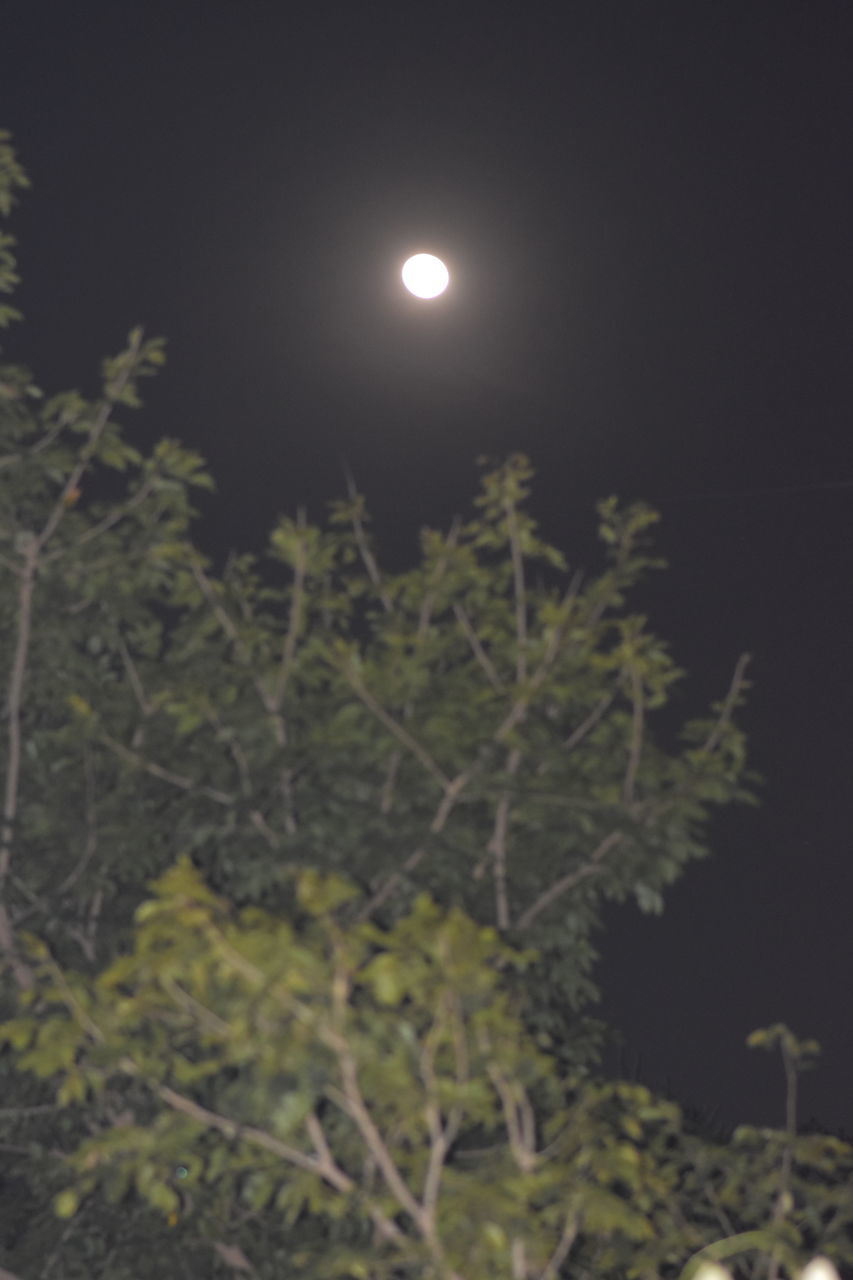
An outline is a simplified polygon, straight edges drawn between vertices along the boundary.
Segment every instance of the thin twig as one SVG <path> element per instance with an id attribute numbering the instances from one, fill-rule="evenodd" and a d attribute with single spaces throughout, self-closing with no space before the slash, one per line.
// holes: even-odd
<path id="1" fill-rule="evenodd" d="M 264 837 L 271 849 L 277 851 L 279 847 L 279 843 L 278 839 L 261 812 L 258 809 L 250 811 L 249 816 L 250 821 L 257 831 Z"/>
<path id="2" fill-rule="evenodd" d="M 109 423 L 112 412 L 133 374 L 142 344 L 142 335 L 141 331 L 132 336 L 124 366 L 115 382 L 107 387 L 107 394 L 102 402 L 93 422 L 88 438 L 38 538 L 39 552 L 44 548 L 68 508 L 68 498 L 79 486 L 80 481 L 95 451 L 98 441 Z"/>
<path id="3" fill-rule="evenodd" d="M 738 659 L 729 689 L 724 701 L 718 720 L 703 746 L 703 750 L 708 753 L 713 752 L 721 739 L 723 733 L 731 718 L 737 698 L 744 681 L 746 669 L 751 659 L 751 655 L 743 652 Z"/>
<path id="4" fill-rule="evenodd" d="M 584 720 L 576 728 L 562 744 L 564 750 L 569 751 L 573 750 L 594 727 L 600 720 L 614 700 L 615 693 L 605 694 Z"/>
<path id="5" fill-rule="evenodd" d="M 516 626 L 516 679 L 518 684 L 522 683 L 526 677 L 527 613 L 523 558 L 520 543 L 515 507 L 508 499 L 505 503 L 512 566 L 513 570 Z"/>
<path id="6" fill-rule="evenodd" d="M 431 619 L 437 590 L 450 562 L 450 554 L 457 544 L 462 525 L 459 517 L 454 517 L 444 543 L 441 558 L 437 561 L 426 593 L 421 603 L 416 638 L 416 643 L 420 643 L 426 635 Z"/>
<path id="7" fill-rule="evenodd" d="M 155 762 L 147 760 L 137 752 L 130 749 L 104 732 L 100 738 L 107 746 L 123 759 L 155 777 L 185 791 L 196 791 L 219 804 L 231 807 L 234 803 L 234 796 L 203 784 L 164 768 Z"/>
<path id="8" fill-rule="evenodd" d="M 633 802 L 636 779 L 639 767 L 642 749 L 644 726 L 644 703 L 642 683 L 636 670 L 633 666 L 630 673 L 632 689 L 632 724 L 627 765 L 622 790 L 622 800 L 624 805 L 629 805 Z"/>
<path id="9" fill-rule="evenodd" d="M 367 688 L 355 672 L 351 664 L 347 663 L 344 672 L 353 690 L 365 705 L 406 748 L 419 759 L 426 769 L 439 783 L 443 790 L 447 790 L 452 784 L 426 749 L 396 720 L 384 708 Z"/>
<path id="10" fill-rule="evenodd" d="M 378 564 L 370 548 L 364 528 L 357 510 L 358 494 L 353 476 L 349 469 L 345 468 L 348 495 L 353 505 L 351 520 L 358 549 L 371 581 L 374 586 L 387 613 L 391 613 L 393 609 L 392 603 L 384 586 Z"/>
<path id="11" fill-rule="evenodd" d="M 282 657 L 270 697 L 272 709 L 279 712 L 285 688 L 290 675 L 303 620 L 307 555 L 304 537 L 300 542 L 294 570 L 294 577 L 287 630 L 283 647 Z M 299 508 L 297 520 L 299 529 L 304 530 L 305 515 L 304 510 Z"/>
<path id="12" fill-rule="evenodd" d="M 600 864 L 610 850 L 621 842 L 624 837 L 623 831 L 612 831 L 601 840 L 588 861 L 584 865 L 560 878 L 538 897 L 522 914 L 518 920 L 516 927 L 522 929 L 529 927 L 533 920 L 562 895 L 584 879 L 601 871 Z"/>
<path id="13" fill-rule="evenodd" d="M 224 742 L 235 764 L 240 781 L 240 791 L 245 798 L 252 794 L 252 786 L 251 773 L 246 755 L 241 744 L 236 730 L 225 724 L 215 707 L 211 705 L 207 709 L 207 715 L 208 721 L 217 732 L 219 740 Z"/>
<path id="14" fill-rule="evenodd" d="M 492 687 L 498 692 L 504 692 L 504 687 L 491 660 L 485 651 L 463 607 L 459 603 L 454 603 L 453 608 L 454 614 L 463 630 L 476 659 L 483 669 Z"/>
<path id="15" fill-rule="evenodd" d="M 359 914 L 358 920 L 363 921 L 370 918 L 384 903 L 398 887 L 405 876 L 416 868 L 426 855 L 426 848 L 421 844 L 407 858 L 400 869 L 392 873 L 376 891 Z M 455 777 L 448 785 L 429 826 L 429 835 L 436 835 L 441 833 L 461 793 L 476 771 L 476 767 L 472 766 Z"/>
<path id="16" fill-rule="evenodd" d="M 146 718 L 152 714 L 154 708 L 147 698 L 139 675 L 130 653 L 121 635 L 119 635 L 117 642 L 124 667 L 141 712 Z"/>
<path id="17" fill-rule="evenodd" d="M 511 801 L 509 791 L 504 791 L 500 796 L 496 809 L 493 831 L 487 848 L 493 859 L 495 887 L 496 919 L 497 927 L 502 930 L 509 929 L 510 917 L 507 878 L 507 841 L 509 825 Z M 506 772 L 511 777 L 516 775 L 522 756 L 521 748 L 515 747 L 509 753 Z"/>
<path id="18" fill-rule="evenodd" d="M 114 383 L 107 388 L 107 394 L 96 415 L 87 441 L 78 458 L 40 533 L 29 537 L 23 550 L 23 565 L 20 571 L 17 635 L 7 697 L 8 749 L 2 828 L 0 832 L 0 949 L 4 952 L 19 986 L 25 989 L 33 985 L 32 969 L 18 956 L 10 917 L 2 895 L 11 862 L 13 831 L 17 813 L 21 750 L 21 721 L 23 690 L 29 651 L 35 579 L 40 556 L 64 514 L 68 495 L 76 488 L 109 421 L 114 407 L 132 376 L 142 341 L 141 332 L 133 336 L 125 364 Z"/>
<path id="19" fill-rule="evenodd" d="M 18 985 L 23 989 L 30 989 L 34 981 L 32 970 L 19 955 L 15 942 L 14 933 L 3 892 L 11 864 L 14 829 L 17 813 L 21 755 L 23 690 L 30 642 L 35 575 L 40 543 L 32 537 L 24 549 L 18 600 L 17 633 L 7 695 L 7 759 L 2 830 L 0 834 L 0 949 L 5 955 Z"/>
<path id="20" fill-rule="evenodd" d="M 98 837 L 94 779 L 94 774 L 90 747 L 87 742 L 84 746 L 85 813 L 86 837 L 82 854 L 76 865 L 61 883 L 57 891 L 59 895 L 66 893 L 77 881 L 97 851 Z"/>
<path id="21" fill-rule="evenodd" d="M 76 541 L 45 555 L 42 562 L 48 564 L 88 543 L 117 524 L 145 500 L 154 488 L 154 479 L 150 476 L 127 502 L 111 511 L 97 524 L 82 532 Z M 64 492 L 69 492 L 66 485 Z"/>
<path id="22" fill-rule="evenodd" d="M 436 591 L 449 563 L 450 552 L 456 543 L 461 526 L 457 517 L 452 524 L 445 543 L 443 555 L 436 565 L 427 591 L 421 604 L 414 644 L 415 652 L 419 648 L 427 634 L 432 617 Z M 390 813 L 393 802 L 394 790 L 402 758 L 402 754 L 399 748 L 395 748 L 389 758 L 386 774 L 380 793 L 380 812 L 384 815 Z M 402 710 L 402 720 L 408 722 L 413 714 L 414 706 L 413 700 L 409 698 Z"/>
<path id="23" fill-rule="evenodd" d="M 550 1259 L 541 1273 L 539 1280 L 555 1280 L 577 1237 L 579 1228 L 579 1219 L 575 1210 L 569 1210 L 561 1237 Z"/>
<path id="24" fill-rule="evenodd" d="M 0 894 L 10 869 L 14 823 L 16 819 L 21 758 L 21 720 L 24 684 L 31 631 L 34 584 L 39 548 L 37 540 L 31 537 L 24 548 L 18 600 L 18 623 L 15 647 L 9 682 L 6 711 L 8 723 L 7 736 L 7 766 L 4 801 L 2 838 L 0 836 Z"/>

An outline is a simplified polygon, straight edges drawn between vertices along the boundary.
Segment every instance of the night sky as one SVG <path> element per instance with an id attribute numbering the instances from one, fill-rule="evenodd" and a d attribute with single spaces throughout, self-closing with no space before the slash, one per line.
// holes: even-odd
<path id="1" fill-rule="evenodd" d="M 96 390 L 101 357 L 119 349 L 133 323 L 168 338 L 169 365 L 128 425 L 142 447 L 168 434 L 203 452 L 219 485 L 197 533 L 207 551 L 260 550 L 277 515 L 305 504 L 313 521 L 344 491 L 342 457 L 366 495 L 389 569 L 415 559 L 418 529 L 468 513 L 477 485 L 476 456 L 526 451 L 538 472 L 532 505 L 546 536 L 591 571 L 598 563 L 594 501 L 609 494 L 649 500 L 662 514 L 658 546 L 671 565 L 634 598 L 688 672 L 676 705 L 688 717 L 724 693 L 740 651 L 754 655 L 746 724 L 754 767 L 767 777 L 760 809 L 733 808 L 713 828 L 714 857 L 689 869 L 658 918 L 613 908 L 602 939 L 603 1013 L 626 1033 L 622 1069 L 728 1122 L 783 1123 L 781 1067 L 743 1045 L 749 1030 L 780 1020 L 823 1043 L 825 1064 L 803 1082 L 802 1117 L 853 1133 L 853 842 L 851 835 L 853 500 L 853 7 L 829 2 L 606 3 L 261 3 L 257 0 L 54 4 L 6 0 L 0 30 L 0 126 L 10 128 L 34 186 L 16 213 L 26 322 L 9 333 L 5 356 L 31 364 L 43 388 Z M 436 303 L 415 303 L 397 281 L 402 258 L 418 248 L 441 254 L 452 270 L 453 288 Z"/>

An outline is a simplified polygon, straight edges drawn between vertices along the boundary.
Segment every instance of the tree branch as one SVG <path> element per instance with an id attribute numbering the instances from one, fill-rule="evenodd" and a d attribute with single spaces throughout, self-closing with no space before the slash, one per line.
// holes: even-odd
<path id="1" fill-rule="evenodd" d="M 610 850 L 621 842 L 624 837 L 623 831 L 611 831 L 598 845 L 587 863 L 557 880 L 535 900 L 533 904 L 524 911 L 517 922 L 517 928 L 525 929 L 551 904 L 585 878 L 600 872 L 600 864 Z"/>
<path id="2" fill-rule="evenodd" d="M 476 659 L 483 669 L 489 682 L 497 692 L 504 692 L 504 686 L 499 677 L 495 668 L 483 647 L 463 607 L 455 602 L 453 608 L 454 614 L 463 630 Z"/>
<path id="3" fill-rule="evenodd" d="M 18 986 L 22 989 L 31 989 L 34 980 L 31 968 L 21 958 L 17 950 L 12 925 L 4 895 L 5 883 L 10 870 L 18 799 L 22 743 L 21 722 L 24 686 L 30 639 L 35 575 L 40 546 L 36 537 L 30 537 L 24 549 L 18 597 L 17 633 L 7 695 L 7 759 L 2 828 L 0 835 L 0 948 L 6 957 Z"/>
<path id="4" fill-rule="evenodd" d="M 516 678 L 518 685 L 523 682 L 527 674 L 526 655 L 527 637 L 526 596 L 523 559 L 521 549 L 515 507 L 511 500 L 504 503 L 507 521 L 514 585 L 516 632 Z"/>
<path id="5" fill-rule="evenodd" d="M 630 673 L 632 689 L 632 724 L 628 758 L 622 791 L 622 803 L 629 806 L 633 800 L 637 774 L 639 767 L 642 749 L 644 726 L 644 704 L 642 682 L 633 666 Z"/>
<path id="6" fill-rule="evenodd" d="M 451 786 L 451 782 L 431 756 L 404 727 L 387 712 L 355 673 L 350 663 L 346 663 L 344 672 L 354 692 L 368 708 L 393 735 L 403 745 L 419 760 L 445 791 Z"/>
<path id="7" fill-rule="evenodd" d="M 605 695 L 581 723 L 562 744 L 567 752 L 575 748 L 600 720 L 613 702 L 615 694 L 611 693 Z"/>
<path id="8" fill-rule="evenodd" d="M 132 335 L 124 365 L 115 381 L 107 386 L 105 396 L 96 415 L 88 438 L 38 538 L 39 554 L 49 540 L 68 508 L 67 501 L 69 494 L 76 490 L 96 448 L 97 443 L 107 426 L 116 404 L 132 378 L 142 346 L 142 334 L 141 330 Z"/>
<path id="9" fill-rule="evenodd" d="M 358 920 L 363 921 L 369 918 L 388 898 L 397 888 L 405 874 L 414 870 L 426 855 L 426 849 L 421 844 L 407 858 L 399 871 L 394 871 L 376 891 L 359 914 Z M 456 776 L 448 785 L 437 809 L 429 828 L 429 834 L 436 835 L 442 831 L 459 796 L 476 771 L 475 765 Z"/>
<path id="10" fill-rule="evenodd" d="M 358 549 L 371 581 L 376 589 L 385 610 L 390 614 L 393 610 L 393 606 L 382 581 L 382 577 L 377 562 L 370 549 L 364 528 L 357 510 L 358 494 L 353 477 L 349 469 L 345 468 L 348 495 L 353 505 L 351 520 Z"/>
<path id="11" fill-rule="evenodd" d="M 246 1125 L 208 1109 L 165 1085 L 154 1085 L 156 1094 L 174 1110 L 189 1117 L 204 1127 L 214 1129 L 231 1139 L 238 1138 L 263 1149 L 297 1167 L 326 1179 L 320 1159 L 285 1143 L 263 1129 Z M 135 1064 L 126 1064 L 125 1069 L 130 1065 L 135 1066 L 131 1074 L 137 1074 Z"/>
<path id="12" fill-rule="evenodd" d="M 713 752 L 719 743 L 723 733 L 731 718 L 737 698 L 744 682 L 746 669 L 752 657 L 747 653 L 742 653 L 738 659 L 729 689 L 726 696 L 717 722 L 703 746 L 703 750 L 708 753 Z"/>
<path id="13" fill-rule="evenodd" d="M 406 1183 L 391 1154 L 363 1099 L 358 1081 L 357 1067 L 349 1046 L 343 1036 L 335 1037 L 335 1047 L 341 1074 L 342 1090 L 330 1090 L 329 1094 L 355 1123 L 367 1148 L 381 1172 L 390 1192 L 419 1229 L 426 1240 L 435 1239 L 432 1226 L 419 1203 Z"/>
<path id="14" fill-rule="evenodd" d="M 510 814 L 510 794 L 505 790 L 501 795 L 496 808 L 493 832 L 487 847 L 493 858 L 495 886 L 496 926 L 502 930 L 508 929 L 510 924 L 510 916 L 507 879 L 507 842 Z M 509 752 L 507 764 L 507 772 L 511 777 L 516 775 L 522 756 L 520 748 L 516 747 Z"/>
<path id="15" fill-rule="evenodd" d="M 142 336 L 140 331 L 132 337 L 127 359 L 119 375 L 109 387 L 96 416 L 88 439 L 39 535 L 29 534 L 24 548 L 18 602 L 17 636 L 7 695 L 8 751 L 2 826 L 0 830 L 0 949 L 5 955 L 18 985 L 25 990 L 33 985 L 33 973 L 17 953 L 13 929 L 3 893 L 11 862 L 13 833 L 17 812 L 21 751 L 21 721 L 23 693 L 29 650 L 35 580 L 40 556 L 66 510 L 66 498 L 77 486 L 108 423 L 115 404 L 130 380 L 141 348 Z"/>
<path id="16" fill-rule="evenodd" d="M 541 1273 L 539 1280 L 557 1280 L 558 1275 L 577 1237 L 579 1229 L 579 1219 L 576 1211 L 572 1209 L 567 1215 L 565 1225 L 559 1242 L 547 1264 Z"/>
<path id="17" fill-rule="evenodd" d="M 219 804 L 231 807 L 234 803 L 234 797 L 226 793 L 166 769 L 154 762 L 147 760 L 137 752 L 125 746 L 104 732 L 100 735 L 102 742 L 123 759 L 155 777 L 185 791 L 196 791 Z"/>
<path id="18" fill-rule="evenodd" d="M 48 564 L 86 544 L 110 529 L 144 501 L 153 489 L 153 478 L 149 477 L 131 497 L 122 505 L 112 510 L 97 524 L 84 531 L 75 542 L 47 554 L 43 558 L 43 563 Z M 67 485 L 62 494 L 69 492 Z"/>
<path id="19" fill-rule="evenodd" d="M 295 655 L 297 642 L 302 623 L 307 565 L 307 557 L 304 539 L 299 544 L 299 549 L 294 569 L 294 581 L 291 599 L 287 630 L 283 647 L 282 658 L 270 697 L 271 707 L 279 713 L 283 695 L 291 670 Z M 298 513 L 298 527 L 304 529 L 304 511 L 301 507 Z"/>

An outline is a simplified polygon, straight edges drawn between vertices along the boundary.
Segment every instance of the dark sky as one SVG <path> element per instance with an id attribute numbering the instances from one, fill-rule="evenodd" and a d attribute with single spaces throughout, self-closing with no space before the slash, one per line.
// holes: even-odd
<path id="1" fill-rule="evenodd" d="M 315 521 L 342 491 L 341 454 L 367 497 L 393 568 L 415 556 L 417 529 L 467 511 L 477 484 L 476 455 L 527 451 L 538 471 L 533 507 L 548 537 L 591 566 L 597 497 L 647 498 L 663 513 L 659 545 L 672 566 L 638 600 L 691 676 L 681 695 L 685 715 L 723 694 L 739 651 L 754 654 L 748 725 L 755 766 L 768 777 L 761 810 L 736 809 L 715 825 L 713 858 L 688 870 L 660 920 L 614 909 L 604 942 L 605 1013 L 623 1027 L 638 1075 L 729 1121 L 782 1122 L 782 1079 L 776 1063 L 743 1047 L 749 1030 L 780 1020 L 823 1043 L 825 1065 L 804 1084 L 803 1114 L 853 1133 L 853 841 L 851 837 L 853 402 L 853 10 L 847 1 L 623 3 L 262 3 L 258 0 L 59 4 L 6 2 L 3 13 L 0 124 L 12 129 L 34 185 L 17 214 L 27 326 L 12 333 L 6 351 L 35 365 L 42 386 L 95 388 L 99 362 L 137 321 L 169 338 L 169 365 L 131 429 L 143 444 L 170 433 L 203 452 L 221 486 L 199 534 L 208 550 L 259 549 L 276 515 L 304 503 Z M 451 293 L 427 306 L 404 297 L 396 279 L 402 257 L 420 247 L 444 255 L 455 277 Z"/>

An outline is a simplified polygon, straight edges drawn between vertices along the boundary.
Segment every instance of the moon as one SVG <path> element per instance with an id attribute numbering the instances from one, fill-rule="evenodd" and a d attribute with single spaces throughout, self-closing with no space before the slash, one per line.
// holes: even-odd
<path id="1" fill-rule="evenodd" d="M 444 263 L 436 256 L 426 253 L 419 253 L 409 258 L 404 264 L 402 270 L 402 280 L 409 292 L 422 299 L 431 299 L 443 293 L 449 284 L 449 272 Z"/>

